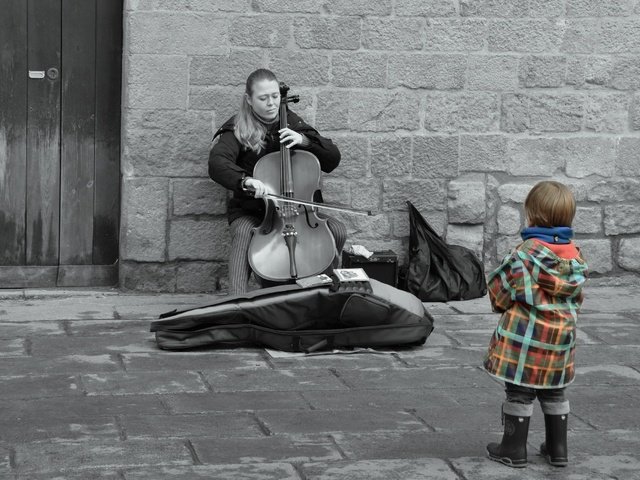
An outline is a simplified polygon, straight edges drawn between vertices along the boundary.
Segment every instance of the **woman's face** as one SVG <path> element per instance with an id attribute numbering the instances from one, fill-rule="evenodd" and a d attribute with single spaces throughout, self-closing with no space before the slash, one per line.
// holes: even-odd
<path id="1" fill-rule="evenodd" d="M 251 95 L 246 94 L 248 103 L 252 106 L 254 112 L 260 117 L 266 120 L 272 120 L 276 118 L 279 112 L 280 100 L 279 85 L 277 81 L 273 80 L 262 80 L 257 82 L 253 86 L 253 91 Z"/>

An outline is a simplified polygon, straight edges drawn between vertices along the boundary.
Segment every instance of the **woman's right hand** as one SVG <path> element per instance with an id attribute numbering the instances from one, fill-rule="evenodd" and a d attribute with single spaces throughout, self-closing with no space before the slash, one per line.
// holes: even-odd
<path id="1" fill-rule="evenodd" d="M 268 193 L 266 185 L 261 181 L 257 179 L 251 177 L 247 177 L 244 181 L 244 187 L 253 191 L 256 198 L 262 198 Z"/>

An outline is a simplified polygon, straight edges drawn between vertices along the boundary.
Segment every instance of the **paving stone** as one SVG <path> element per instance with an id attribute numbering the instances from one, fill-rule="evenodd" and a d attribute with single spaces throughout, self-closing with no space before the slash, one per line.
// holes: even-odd
<path id="1" fill-rule="evenodd" d="M 210 369 L 214 367 L 222 369 L 255 370 L 270 368 L 259 350 L 242 352 L 229 350 L 222 352 L 174 352 L 160 351 L 151 353 L 129 354 L 122 355 L 123 360 L 127 371 L 152 370 L 166 371 L 171 370 L 189 370 L 193 371 Z"/>
<path id="2" fill-rule="evenodd" d="M 438 459 L 418 459 L 414 460 L 369 460 L 353 462 L 346 461 L 328 464 L 306 464 L 302 467 L 306 478 L 310 480 L 341 480 L 345 479 L 354 480 L 387 480 L 391 478 L 400 478 L 404 480 L 459 480 L 458 476 L 445 461 Z"/>
<path id="3" fill-rule="evenodd" d="M 31 472 L 27 474 L 18 475 L 14 478 L 17 480 L 122 480 L 122 476 L 118 473 L 117 469 L 114 468 L 110 470 L 67 470 L 55 472 L 48 471 L 50 472 L 35 473 Z"/>
<path id="4" fill-rule="evenodd" d="M 332 392 L 331 396 L 323 392 L 304 392 L 303 396 L 314 409 L 331 411 L 341 409 L 370 409 L 374 408 L 385 409 L 398 412 L 422 407 L 429 405 L 449 404 L 455 402 L 455 397 L 448 392 L 432 389 L 424 389 L 402 390 L 388 389 L 390 390 L 367 390 L 365 395 L 360 391 L 350 391 Z"/>
<path id="5" fill-rule="evenodd" d="M 337 377 L 330 372 L 322 370 L 287 369 L 278 371 L 265 371 L 260 369 L 255 371 L 215 370 L 209 370 L 203 371 L 204 377 L 211 386 L 214 392 L 237 391 L 265 391 L 269 390 L 278 391 L 337 390 L 348 389 Z"/>
<path id="6" fill-rule="evenodd" d="M 79 442 L 52 442 L 19 444 L 15 446 L 15 467 L 18 473 L 58 470 L 62 468 L 69 469 L 88 469 L 135 466 L 188 465 L 193 465 L 193 459 L 187 445 L 181 440 L 160 440 L 146 439 L 142 441 L 131 440 L 115 442 L 105 441 Z"/>
<path id="7" fill-rule="evenodd" d="M 398 357 L 408 366 L 422 367 L 422 368 L 440 365 L 467 365 L 478 366 L 482 364 L 483 358 L 487 350 L 488 340 L 487 345 L 480 347 L 443 347 L 427 348 L 416 351 L 408 352 L 399 352 Z"/>
<path id="8" fill-rule="evenodd" d="M 601 365 L 585 366 L 576 366 L 576 379 L 574 383 L 578 386 L 589 385 L 610 385 L 614 386 L 627 385 L 640 385 L 640 372 L 631 368 L 624 366 L 611 364 L 607 365 L 599 364 Z"/>
<path id="9" fill-rule="evenodd" d="M 623 323 L 621 322 L 614 326 L 588 326 L 582 327 L 582 331 L 586 332 L 591 336 L 597 338 L 610 345 L 640 345 L 640 329 L 637 322 L 633 322 Z"/>
<path id="10" fill-rule="evenodd" d="M 203 392 L 208 390 L 197 373 L 189 371 L 179 373 L 173 372 L 144 372 L 122 373 L 90 374 L 82 375 L 81 381 L 87 395 L 118 395 L 141 394 L 162 394 L 184 392 Z"/>
<path id="11" fill-rule="evenodd" d="M 241 411 L 280 410 L 290 411 L 310 408 L 308 404 L 300 393 L 260 391 L 262 392 L 221 392 L 201 394 L 190 394 L 168 395 L 164 396 L 163 401 L 172 412 L 177 414 L 184 413 L 218 412 Z M 332 392 L 332 396 L 339 392 Z M 327 394 L 323 391 L 322 396 Z"/>
<path id="12" fill-rule="evenodd" d="M 254 416 L 247 413 L 238 413 L 226 412 L 221 414 L 211 413 L 200 414 L 158 415 L 126 415 L 121 418 L 121 424 L 128 439 L 144 437 L 155 438 L 179 438 L 208 437 L 215 436 L 220 438 L 233 437 L 265 436 Z"/>
<path id="13" fill-rule="evenodd" d="M 25 345 L 25 340 L 22 338 L 15 338 L 10 340 L 0 339 L 0 357 L 8 357 L 23 356 L 26 354 Z"/>
<path id="14" fill-rule="evenodd" d="M 68 374 L 121 371 L 122 368 L 112 355 L 106 354 L 101 354 L 97 355 L 68 355 L 45 359 L 31 356 L 27 356 L 11 358 L 5 358 L 0 364 L 0 376 L 17 375 L 28 375 L 36 371 L 41 374 L 52 375 L 63 373 Z"/>
<path id="15" fill-rule="evenodd" d="M 51 357 L 65 355 L 80 355 L 147 352 L 159 352 L 158 347 L 151 333 L 141 331 L 134 332 L 115 333 L 104 337 L 98 336 L 80 336 L 62 337 L 54 336 L 46 338 L 36 337 L 31 339 L 31 351 L 34 356 Z"/>
<path id="16" fill-rule="evenodd" d="M 41 336 L 54 335 L 60 335 L 65 334 L 64 329 L 60 323 L 56 322 L 22 321 L 24 322 L 0 322 L 0 339 L 11 339 L 16 337 L 20 337 L 37 335 Z"/>
<path id="17" fill-rule="evenodd" d="M 419 421 L 409 413 L 370 408 L 366 409 L 348 410 L 342 409 L 338 410 L 284 411 L 262 411 L 257 415 L 269 431 L 275 434 L 311 434 L 335 432 L 341 431 L 346 432 L 365 432 L 381 430 L 388 431 L 402 431 L 421 430 L 426 428 L 424 424 Z"/>
<path id="18" fill-rule="evenodd" d="M 344 351 L 333 354 L 311 355 L 303 355 L 286 358 L 273 358 L 269 361 L 278 369 L 282 368 L 286 369 L 291 368 L 304 369 L 325 368 L 339 368 L 347 365 L 351 368 L 357 369 L 378 366 L 385 366 L 390 367 L 397 364 L 397 360 L 395 354 L 392 350 L 376 350 L 357 352 Z"/>
<path id="19" fill-rule="evenodd" d="M 259 480 L 302 480 L 293 465 L 285 463 L 252 463 L 246 464 L 212 465 L 188 467 L 175 467 L 153 468 L 141 470 L 125 470 L 125 480 L 185 480 L 208 479 Z"/>
<path id="20" fill-rule="evenodd" d="M 104 396 L 93 396 L 62 397 L 41 399 L 3 400 L 0 404 L 0 418 L 33 418 L 40 412 L 47 412 L 53 416 L 59 415 L 59 412 L 64 412 L 68 417 L 80 420 L 87 418 L 104 417 L 112 417 L 117 415 L 136 414 L 153 414 L 168 413 L 159 396 L 149 395 L 130 395 L 124 396 L 106 395 Z"/>
<path id="21" fill-rule="evenodd" d="M 2 389 L 0 389 L 0 398 L 3 402 L 8 399 L 27 399 L 57 397 L 77 396 L 82 394 L 79 388 L 75 377 L 66 375 L 36 376 L 28 375 L 30 376 L 8 376 L 0 377 L 0 384 L 2 384 Z"/>
<path id="22" fill-rule="evenodd" d="M 583 458 L 591 455 L 595 456 L 612 455 L 626 455 L 638 457 L 638 452 L 640 452 L 640 431 L 637 429 L 610 429 L 612 430 L 570 431 L 568 435 L 568 447 L 571 460 L 573 461 L 574 457 Z M 540 435 L 539 442 L 534 443 L 537 445 L 543 441 L 543 435 Z"/>
<path id="23" fill-rule="evenodd" d="M 478 368 L 467 366 L 462 367 L 440 366 L 435 366 L 428 370 L 417 368 L 377 369 L 372 369 L 355 371 L 341 370 L 337 372 L 341 379 L 353 389 L 391 389 L 414 388 L 468 388 L 472 386 L 488 386 L 493 384 L 489 377 Z"/>
<path id="24" fill-rule="evenodd" d="M 99 437 L 116 441 L 119 439 L 119 431 L 114 418 L 102 417 L 93 418 L 87 417 L 81 419 L 77 417 L 69 417 L 65 409 L 54 411 L 48 409 L 38 412 L 33 412 L 28 416 L 16 417 L 12 415 L 0 418 L 0 440 L 9 444 L 22 443 L 47 440 L 51 441 L 70 440 L 92 440 Z"/>
<path id="25" fill-rule="evenodd" d="M 598 345 L 581 345 L 576 351 L 576 365 L 581 366 L 593 366 L 601 364 L 604 358 L 609 363 L 638 368 L 640 367 L 640 344 L 626 345 L 609 345 L 602 344 Z"/>
<path id="26" fill-rule="evenodd" d="M 273 436 L 258 438 L 226 438 L 194 439 L 192 443 L 198 459 L 204 464 L 247 463 L 282 462 L 334 461 L 344 459 L 333 442 L 325 437 L 315 438 L 287 436 Z"/>
<path id="27" fill-rule="evenodd" d="M 66 322 L 66 328 L 69 334 L 73 336 L 118 335 L 127 332 L 134 333 L 145 332 L 149 332 L 149 322 L 145 320 L 131 320 L 109 319 L 98 319 L 96 320 L 71 320 Z"/>

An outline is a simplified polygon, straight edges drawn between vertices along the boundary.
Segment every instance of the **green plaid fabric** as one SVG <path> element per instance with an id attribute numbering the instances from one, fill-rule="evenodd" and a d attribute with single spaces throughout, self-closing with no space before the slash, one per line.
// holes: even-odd
<path id="1" fill-rule="evenodd" d="M 490 342 L 489 348 L 484 360 L 484 367 L 488 373 L 502 380 L 519 385 L 537 388 L 557 388 L 567 385 L 573 381 L 575 373 L 574 362 L 577 314 L 583 299 L 582 289 L 587 273 L 587 265 L 580 253 L 576 259 L 564 259 L 557 256 L 548 248 L 538 241 L 530 239 L 517 246 L 488 277 L 488 290 L 493 310 L 502 314 Z"/>

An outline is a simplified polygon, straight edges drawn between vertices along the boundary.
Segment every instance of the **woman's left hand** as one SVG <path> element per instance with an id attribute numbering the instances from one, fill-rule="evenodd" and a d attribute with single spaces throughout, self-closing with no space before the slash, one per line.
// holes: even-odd
<path id="1" fill-rule="evenodd" d="M 288 128 L 284 128 L 279 130 L 280 138 L 280 143 L 285 143 L 285 148 L 290 148 L 296 145 L 302 145 L 304 141 L 303 135 Z"/>

